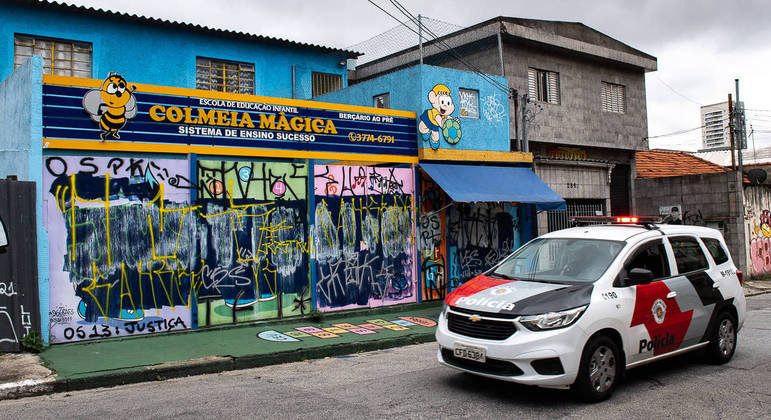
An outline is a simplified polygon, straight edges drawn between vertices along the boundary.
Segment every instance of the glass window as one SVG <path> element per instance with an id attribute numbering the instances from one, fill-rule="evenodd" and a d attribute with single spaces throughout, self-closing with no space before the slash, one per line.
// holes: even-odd
<path id="1" fill-rule="evenodd" d="M 383 93 L 385 94 L 378 95 L 373 97 L 373 106 L 377 108 L 381 108 L 388 109 L 390 108 L 390 94 L 388 93 Z"/>
<path id="2" fill-rule="evenodd" d="M 674 237 L 669 239 L 672 246 L 679 274 L 681 274 L 708 268 L 707 259 L 703 252 L 701 247 L 694 237 Z"/>
<path id="3" fill-rule="evenodd" d="M 630 271 L 635 268 L 640 268 L 649 270 L 653 273 L 654 279 L 668 278 L 671 274 L 664 245 L 661 240 L 655 240 L 644 244 L 634 251 L 632 255 L 627 261 L 619 274 L 619 278 L 623 279 L 628 277 Z"/>
<path id="4" fill-rule="evenodd" d="M 602 275 L 624 246 L 626 242 L 588 239 L 558 238 L 536 239 L 519 249 L 492 272 L 488 274 L 492 277 L 513 278 L 521 280 L 568 283 L 579 282 L 592 282 L 596 280 Z"/>
<path id="5" fill-rule="evenodd" d="M 225 61 L 206 58 L 197 57 L 196 62 L 196 89 L 233 93 L 254 94 L 254 85 L 255 71 L 254 64 L 246 63 Z"/>
<path id="6" fill-rule="evenodd" d="M 479 94 L 477 90 L 463 89 L 462 87 L 459 91 L 460 104 L 459 115 L 462 117 L 479 119 Z"/>
<path id="7" fill-rule="evenodd" d="M 30 57 L 34 55 L 43 57 L 43 70 L 44 74 L 89 78 L 91 77 L 91 71 L 92 49 L 90 44 L 65 40 L 55 40 L 17 34 L 14 38 L 14 69 L 18 67 Z"/>
<path id="8" fill-rule="evenodd" d="M 342 75 L 336 74 L 316 72 L 312 72 L 312 96 L 315 97 L 330 92 L 336 91 L 342 89 Z"/>
<path id="9" fill-rule="evenodd" d="M 608 112 L 621 113 L 625 113 L 625 86 L 606 82 L 602 82 L 602 110 Z"/>
<path id="10" fill-rule="evenodd" d="M 723 247 L 718 239 L 710 238 L 701 238 L 705 245 L 708 251 L 717 265 L 722 264 L 730 260 L 728 254 Z"/>
<path id="11" fill-rule="evenodd" d="M 532 68 L 528 68 L 528 87 L 530 99 L 555 104 L 560 104 L 560 98 L 559 73 Z"/>

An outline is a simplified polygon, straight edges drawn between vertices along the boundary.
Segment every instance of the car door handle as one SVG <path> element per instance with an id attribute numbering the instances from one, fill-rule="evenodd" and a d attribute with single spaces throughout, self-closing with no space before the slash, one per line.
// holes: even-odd
<path id="1" fill-rule="evenodd" d="M 677 295 L 676 291 L 672 291 L 668 293 L 666 297 L 669 299 L 675 298 Z"/>

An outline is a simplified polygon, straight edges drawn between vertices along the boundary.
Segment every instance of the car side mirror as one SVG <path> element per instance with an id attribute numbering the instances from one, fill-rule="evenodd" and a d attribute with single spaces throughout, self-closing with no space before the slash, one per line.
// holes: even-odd
<path id="1" fill-rule="evenodd" d="M 622 287 L 635 285 L 646 284 L 650 283 L 655 277 L 652 271 L 644 268 L 633 268 L 628 272 L 628 276 L 619 280 Z"/>

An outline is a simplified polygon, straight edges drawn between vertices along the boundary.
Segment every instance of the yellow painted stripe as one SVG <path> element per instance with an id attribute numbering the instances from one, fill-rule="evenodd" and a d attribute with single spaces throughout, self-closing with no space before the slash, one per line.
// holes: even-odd
<path id="1" fill-rule="evenodd" d="M 211 146 L 136 142 L 102 141 L 55 139 L 43 139 L 43 149 L 95 150 L 133 152 L 164 153 L 181 154 L 194 153 L 202 155 L 219 155 L 230 156 L 282 158 L 369 161 L 384 163 L 417 163 L 419 159 L 415 156 L 358 154 L 352 153 L 322 152 L 302 151 L 278 149 L 268 149 L 236 147 Z"/>
<path id="2" fill-rule="evenodd" d="M 508 162 L 525 163 L 529 163 L 533 162 L 533 157 L 532 153 L 518 152 L 484 151 L 449 149 L 439 149 L 435 150 L 422 148 L 418 150 L 418 156 L 421 161 L 426 160 L 445 160 L 468 161 Z"/>
<path id="3" fill-rule="evenodd" d="M 364 113 L 377 115 L 410 118 L 416 118 L 415 112 L 361 106 L 282 98 L 210 91 L 175 87 L 169 87 L 129 82 L 129 85 L 135 85 L 139 93 L 149 93 L 166 95 L 187 96 L 202 98 L 261 103 L 335 111 Z M 52 75 L 43 75 L 43 84 L 91 88 L 100 88 L 104 80 Z"/>

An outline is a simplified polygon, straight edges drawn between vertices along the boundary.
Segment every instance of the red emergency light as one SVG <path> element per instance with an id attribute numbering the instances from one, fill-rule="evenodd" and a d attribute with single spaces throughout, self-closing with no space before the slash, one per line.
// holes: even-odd
<path id="1" fill-rule="evenodd" d="M 573 223 L 594 224 L 636 224 L 647 225 L 662 222 L 660 217 L 619 216 L 618 216 L 577 216 L 569 218 Z"/>

